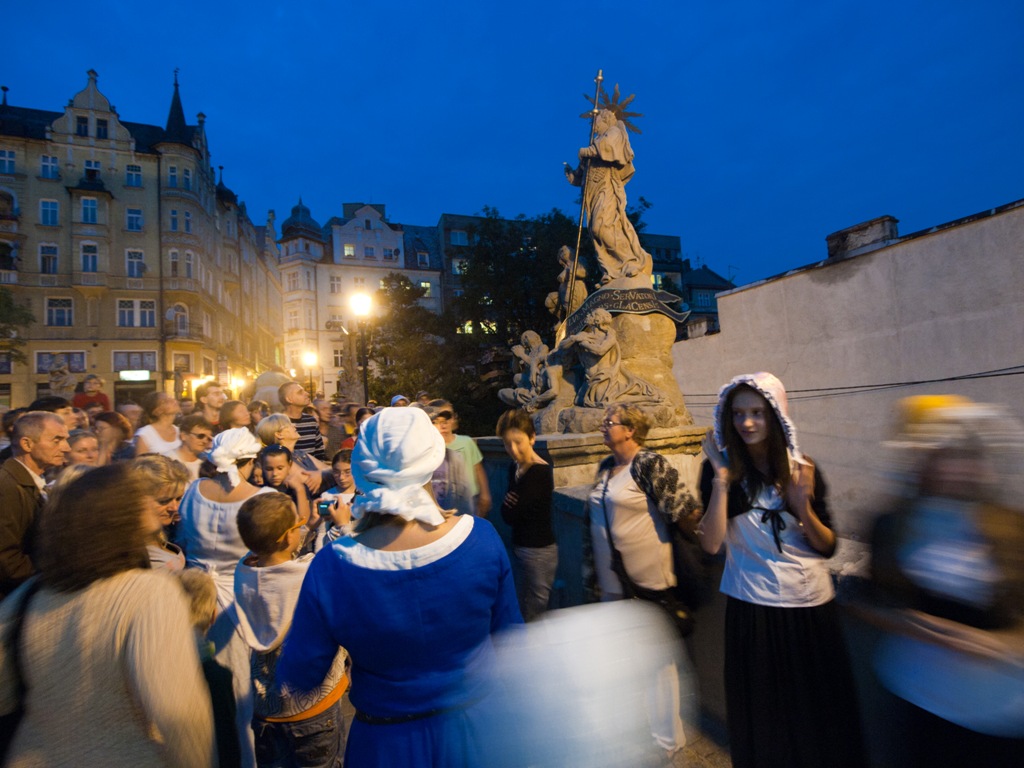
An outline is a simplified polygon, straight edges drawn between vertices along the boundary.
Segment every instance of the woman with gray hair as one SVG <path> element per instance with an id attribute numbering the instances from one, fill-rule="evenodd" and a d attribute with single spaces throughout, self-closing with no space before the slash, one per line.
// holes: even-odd
<path id="1" fill-rule="evenodd" d="M 500 699 L 483 680 L 495 662 L 491 634 L 521 621 L 505 547 L 489 522 L 470 515 L 446 516 L 425 488 L 445 455 L 445 442 L 423 411 L 412 408 L 387 408 L 364 423 L 352 457 L 353 476 L 363 495 L 355 497 L 353 514 L 358 520 L 353 536 L 340 539 L 315 557 L 303 582 L 291 630 L 278 663 L 277 680 L 291 691 L 310 691 L 320 684 L 341 645 L 353 659 L 351 700 L 357 710 L 347 743 L 345 763 L 363 768 L 494 765 L 486 758 L 482 722 L 497 709 Z"/>

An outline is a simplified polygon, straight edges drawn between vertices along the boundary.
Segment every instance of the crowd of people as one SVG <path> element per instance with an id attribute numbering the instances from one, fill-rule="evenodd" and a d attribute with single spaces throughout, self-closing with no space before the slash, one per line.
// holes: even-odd
<path id="1" fill-rule="evenodd" d="M 517 765 L 511 722 L 496 739 L 495 723 L 506 722 L 493 638 L 544 617 L 551 604 L 560 553 L 551 509 L 556 479 L 550 458 L 537 449 L 534 419 L 521 409 L 503 413 L 495 428 L 510 460 L 502 497 L 494 503 L 477 442 L 458 432 L 458 413 L 447 400 L 396 395 L 387 407 L 315 400 L 297 381 L 283 383 L 276 402 L 232 400 L 215 381 L 198 386 L 191 401 L 158 392 L 113 410 L 98 377 L 88 375 L 72 401 L 50 396 L 4 414 L 0 491 L 0 708 L 9 765 L 480 766 Z M 646 446 L 651 423 L 641 408 L 625 403 L 608 406 L 599 431 L 608 451 L 586 496 L 581 578 L 603 604 L 632 599 L 655 605 L 682 636 L 693 630 L 676 548 L 680 536 L 714 555 L 724 551 L 725 679 L 729 742 L 734 766 L 862 766 L 868 763 L 854 682 L 827 563 L 837 544 L 821 467 L 801 452 L 782 383 L 770 373 L 740 375 L 722 387 L 698 480 L 691 488 L 670 460 Z M 1017 626 L 1023 583 L 1017 518 L 992 503 L 978 513 L 985 524 L 949 535 L 999 537 L 999 558 L 988 568 L 971 559 L 950 578 L 927 559 L 950 542 L 915 543 L 925 516 L 951 528 L 949 507 L 930 502 L 908 519 L 900 509 L 881 519 L 876 540 L 876 586 L 906 604 L 870 614 L 896 636 L 921 641 L 898 611 L 909 606 L 981 630 Z M 652 671 L 643 696 L 652 765 L 669 765 L 685 742 L 678 663 L 668 658 Z M 919 470 L 928 496 L 964 496 L 948 475 L 964 475 L 979 432 L 969 431 L 959 444 L 941 443 Z M 952 719 L 949 739 L 972 727 L 908 687 L 890 662 L 880 673 L 916 714 L 914 735 Z M 1019 757 L 1020 735 L 1004 722 L 1001 732 L 981 737 L 982 748 Z M 487 518 L 494 505 L 510 534 L 508 548 Z M 347 724 L 341 702 L 347 696 L 356 712 Z M 989 487 L 973 476 L 978 495 Z M 891 652 L 907 654 L 908 639 Z"/>

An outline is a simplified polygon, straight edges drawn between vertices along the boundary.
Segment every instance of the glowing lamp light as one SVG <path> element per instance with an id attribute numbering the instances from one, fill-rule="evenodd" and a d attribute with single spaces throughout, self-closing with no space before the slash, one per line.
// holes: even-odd
<path id="1" fill-rule="evenodd" d="M 370 294 L 360 292 L 352 294 L 349 301 L 351 310 L 357 317 L 364 318 L 370 314 L 372 307 L 372 299 Z"/>

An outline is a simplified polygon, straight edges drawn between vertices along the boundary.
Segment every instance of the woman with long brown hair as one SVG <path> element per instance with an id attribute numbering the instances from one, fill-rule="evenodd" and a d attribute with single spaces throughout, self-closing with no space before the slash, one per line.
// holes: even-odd
<path id="1" fill-rule="evenodd" d="M 725 688 L 731 756 L 735 768 L 859 767 L 865 763 L 852 675 L 840 628 L 831 576 L 825 562 L 837 545 L 827 505 L 827 490 L 819 468 L 800 452 L 783 385 L 770 372 L 737 376 L 720 390 L 713 431 L 705 438 L 701 485 L 705 513 L 697 530 L 701 546 L 712 555 L 726 547 L 726 562 L 720 590 L 728 596 L 725 632 Z"/>

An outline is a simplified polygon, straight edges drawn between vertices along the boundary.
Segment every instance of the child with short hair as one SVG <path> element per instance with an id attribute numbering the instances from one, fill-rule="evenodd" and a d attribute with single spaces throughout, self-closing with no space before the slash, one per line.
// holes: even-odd
<path id="1" fill-rule="evenodd" d="M 344 752 L 345 730 L 340 700 L 348 685 L 346 651 L 340 647 L 314 701 L 307 695 L 298 699 L 279 689 L 275 680 L 276 665 L 282 644 L 289 630 L 303 579 L 314 555 L 295 556 L 302 545 L 302 529 L 305 525 L 290 498 L 282 493 L 267 493 L 250 498 L 240 508 L 237 518 L 239 532 L 250 553 L 239 564 L 235 573 L 235 604 L 239 632 L 251 649 L 253 690 L 255 705 L 252 727 L 255 734 L 256 759 L 259 766 L 339 765 Z"/>
<path id="2" fill-rule="evenodd" d="M 271 444 L 260 450 L 258 463 L 262 474 L 262 485 L 288 495 L 295 504 L 300 515 L 311 527 L 318 521 L 310 519 L 311 509 L 308 493 L 300 475 L 295 469 L 292 452 L 285 446 L 278 444 Z"/>

